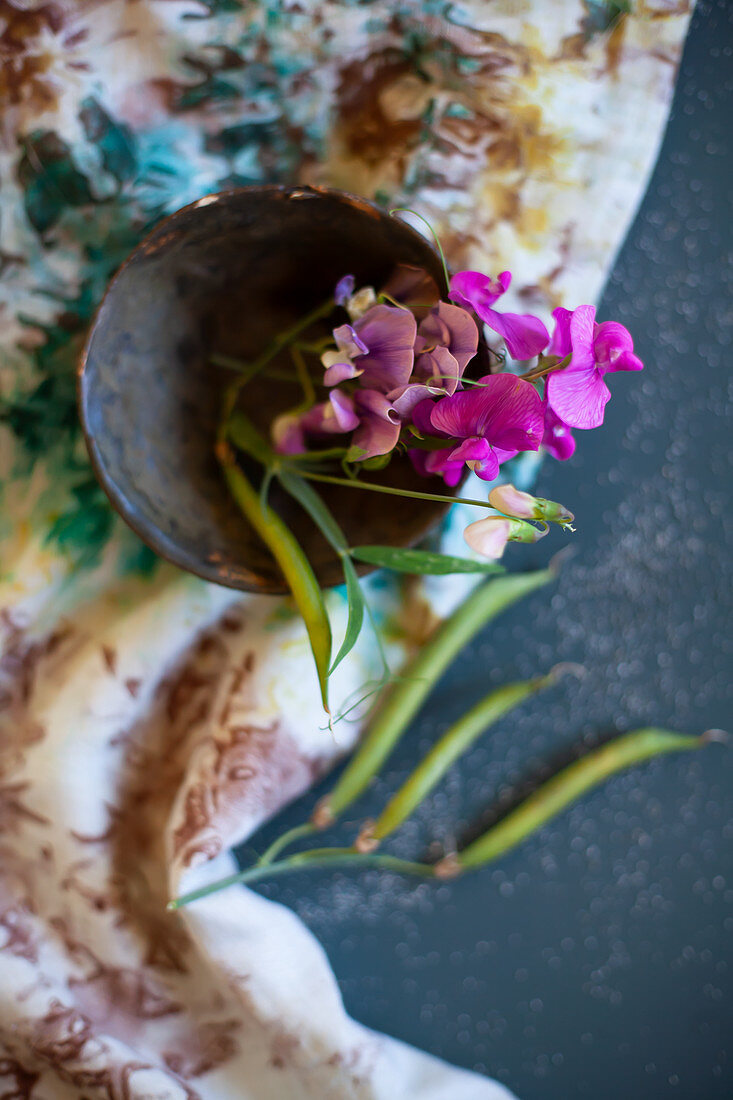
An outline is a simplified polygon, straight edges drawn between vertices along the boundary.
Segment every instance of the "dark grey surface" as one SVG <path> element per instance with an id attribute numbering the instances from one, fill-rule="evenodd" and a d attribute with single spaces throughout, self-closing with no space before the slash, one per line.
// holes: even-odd
<path id="1" fill-rule="evenodd" d="M 546 463 L 540 478 L 542 494 L 572 504 L 579 518 L 574 557 L 553 593 L 541 593 L 503 618 L 436 690 L 428 717 L 418 723 L 390 764 L 385 780 L 390 787 L 404 775 L 414 752 L 485 690 L 486 683 L 537 672 L 560 660 L 582 661 L 591 670 L 583 683 L 566 682 L 501 725 L 455 771 L 395 847 L 415 853 L 431 838 L 445 838 L 461 814 L 473 818 L 501 789 L 531 775 L 573 743 L 652 722 L 694 732 L 731 725 L 729 679 L 730 540 L 725 539 L 730 428 L 725 419 L 731 344 L 731 146 L 733 63 L 730 6 L 702 4 L 694 14 L 671 121 L 649 193 L 611 279 L 599 316 L 626 322 L 648 367 L 641 377 L 615 377 L 604 429 L 580 439 L 577 457 L 569 464 Z M 261 888 L 295 909 L 324 944 L 354 1017 L 463 1065 L 496 1075 L 525 1100 L 619 1100 L 731 1100 L 733 1086 L 733 749 L 715 745 L 697 756 L 670 757 L 613 780 L 494 868 L 440 888 L 381 875 L 299 875 Z M 544 562 L 543 544 L 512 551 L 516 568 Z M 300 820 L 310 799 L 281 817 L 277 829 Z M 360 816 L 379 806 L 385 785 L 359 805 Z"/>

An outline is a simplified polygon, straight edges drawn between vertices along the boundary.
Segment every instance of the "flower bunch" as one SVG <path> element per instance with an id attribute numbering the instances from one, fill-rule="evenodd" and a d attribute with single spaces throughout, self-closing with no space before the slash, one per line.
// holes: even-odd
<path id="1" fill-rule="evenodd" d="M 597 323 L 593 305 L 554 310 L 552 334 L 539 317 L 496 309 L 512 282 L 508 270 L 495 279 L 475 271 L 461 271 L 444 281 L 448 292 L 443 298 L 434 279 L 422 269 L 399 264 L 383 287 L 357 286 L 353 275 L 343 275 L 327 300 L 274 339 L 254 362 L 242 363 L 217 355 L 211 361 L 239 373 L 226 392 L 215 452 L 235 502 L 273 554 L 306 624 L 325 710 L 329 715 L 328 684 L 331 674 L 356 643 L 369 610 L 357 578 L 357 562 L 412 574 L 490 573 L 500 571 L 497 561 L 510 541 L 533 542 L 547 534 L 551 524 L 570 529 L 574 516 L 564 505 L 532 496 L 500 481 L 501 466 L 519 454 L 543 449 L 561 461 L 570 458 L 576 445 L 571 431 L 600 426 L 610 394 L 604 377 L 612 371 L 641 369 L 629 332 L 617 322 Z M 438 502 L 463 502 L 484 510 L 484 517 L 466 526 L 464 537 L 475 556 L 467 558 L 421 549 L 352 545 L 313 484 L 323 483 Z M 307 556 L 279 514 L 269 505 L 268 492 L 272 479 L 306 511 L 340 560 L 347 593 L 348 620 L 342 645 L 333 658 L 331 628 L 322 592 Z M 272 360 L 287 350 L 294 366 L 284 380 L 299 385 L 303 399 L 269 424 L 269 440 L 258 431 L 239 401 L 244 386 L 257 374 L 284 377 Z M 420 491 L 362 476 L 386 466 L 399 454 L 427 479 L 442 478 L 446 492 Z M 451 495 L 469 473 L 493 485 L 483 500 Z M 251 482 L 239 457 L 256 461 L 263 469 L 259 492 Z"/>
<path id="2" fill-rule="evenodd" d="M 496 306 L 513 279 L 507 270 L 494 279 L 475 271 L 460 271 L 449 280 L 448 300 L 441 300 L 435 282 L 419 270 L 402 267 L 378 295 L 370 286 L 356 290 L 354 276 L 344 276 L 335 287 L 334 301 L 350 318 L 332 330 L 333 341 L 321 351 L 323 398 L 278 418 L 272 427 L 275 450 L 284 455 L 301 455 L 335 437 L 345 440 L 345 463 L 372 468 L 385 466 L 395 451 L 406 451 L 419 474 L 442 477 L 447 485 L 455 488 L 470 470 L 488 483 L 497 480 L 502 464 L 522 452 L 544 449 L 557 459 L 567 460 L 576 449 L 572 430 L 599 427 L 610 392 L 604 379 L 607 373 L 643 368 L 628 330 L 617 322 L 596 323 L 594 306 L 555 309 L 552 333 L 538 316 L 499 311 Z M 547 521 L 567 526 L 573 518 L 568 509 L 520 494 L 493 492 L 488 499 L 501 515 L 488 517 L 466 528 L 466 541 L 474 550 L 491 558 L 500 557 L 508 541 L 533 541 L 547 532 Z M 480 361 L 480 324 L 490 337 L 489 368 L 473 369 Z"/>

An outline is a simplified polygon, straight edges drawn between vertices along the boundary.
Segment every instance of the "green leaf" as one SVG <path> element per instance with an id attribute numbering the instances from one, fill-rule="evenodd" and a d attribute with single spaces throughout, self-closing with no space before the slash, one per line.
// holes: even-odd
<path id="1" fill-rule="evenodd" d="M 366 604 L 354 566 L 348 555 L 346 537 L 318 492 L 306 481 L 297 475 L 287 471 L 279 471 L 278 477 L 283 487 L 306 510 L 329 543 L 341 557 L 346 586 L 348 606 L 348 617 L 346 631 L 341 647 L 329 670 L 329 676 L 353 648 L 357 641 L 363 625 Z"/>
<path id="2" fill-rule="evenodd" d="M 389 453 L 375 456 L 369 459 L 364 460 L 361 464 L 364 469 L 369 470 L 380 470 L 386 468 L 390 463 L 392 456 L 392 452 Z"/>
<path id="3" fill-rule="evenodd" d="M 298 501 L 314 522 L 329 543 L 337 552 L 342 553 L 348 551 L 348 543 L 344 534 L 320 495 L 310 484 L 298 475 L 286 470 L 278 470 L 278 479 L 286 491 Z"/>
<path id="4" fill-rule="evenodd" d="M 357 641 L 362 628 L 365 611 L 365 601 L 356 572 L 350 558 L 344 556 L 342 561 L 346 584 L 348 607 L 348 617 L 346 630 L 342 644 L 329 670 L 329 676 L 333 673 L 343 659 L 351 652 Z"/>
<path id="5" fill-rule="evenodd" d="M 474 573 L 493 574 L 505 571 L 502 567 L 493 562 L 479 562 L 450 555 L 446 555 L 429 551 L 382 546 L 361 546 L 350 549 L 351 556 L 357 560 L 383 568 L 405 573 L 427 575 L 440 575 L 462 573 Z"/>
<path id="6" fill-rule="evenodd" d="M 226 436 L 234 446 L 250 455 L 267 467 L 273 459 L 273 453 L 266 440 L 243 413 L 236 411 L 229 416 L 226 425 Z"/>
<path id="7" fill-rule="evenodd" d="M 263 506 L 258 494 L 240 469 L 231 461 L 220 455 L 222 470 L 232 495 L 242 512 L 268 547 L 279 566 L 305 623 L 318 677 L 324 709 L 330 714 L 328 699 L 328 680 L 332 642 L 330 625 L 321 590 L 308 560 L 291 532 L 278 515 L 268 506 Z"/>

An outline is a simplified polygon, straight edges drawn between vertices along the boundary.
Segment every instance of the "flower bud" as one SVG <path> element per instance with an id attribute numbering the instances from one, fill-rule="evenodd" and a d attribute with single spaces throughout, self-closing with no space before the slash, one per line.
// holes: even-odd
<path id="1" fill-rule="evenodd" d="M 521 520 L 501 517 L 488 517 L 468 525 L 464 531 L 464 538 L 469 547 L 479 554 L 492 560 L 498 560 L 502 555 L 508 541 L 516 541 L 529 543 L 536 542 L 546 534 L 549 528 L 545 525 L 543 530 Z"/>
<path id="2" fill-rule="evenodd" d="M 489 494 L 489 503 L 498 510 L 508 515 L 520 518 L 548 521 L 564 525 L 568 525 L 573 522 L 575 516 L 561 504 L 541 498 L 537 498 L 528 493 L 519 490 L 510 484 L 496 486 Z"/>
<path id="3" fill-rule="evenodd" d="M 368 286 L 362 288 L 350 297 L 346 303 L 346 309 L 352 321 L 356 321 L 373 306 L 377 303 L 376 295 L 373 287 Z"/>

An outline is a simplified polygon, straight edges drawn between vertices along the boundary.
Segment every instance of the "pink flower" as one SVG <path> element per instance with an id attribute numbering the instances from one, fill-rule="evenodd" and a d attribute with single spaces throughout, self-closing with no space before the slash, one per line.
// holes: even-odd
<path id="1" fill-rule="evenodd" d="M 538 450 L 543 432 L 542 402 L 534 386 L 511 374 L 486 375 L 477 387 L 454 394 L 437 402 L 433 408 L 430 417 L 432 428 L 456 441 L 459 445 L 450 451 L 449 458 L 451 462 L 465 461 L 483 480 L 495 480 L 501 463 L 522 450 Z"/>
<path id="2" fill-rule="evenodd" d="M 540 319 L 529 314 L 500 313 L 492 308 L 495 302 L 505 293 L 511 282 L 511 273 L 507 271 L 501 273 L 494 282 L 488 276 L 472 271 L 457 272 L 451 279 L 449 297 L 464 308 L 474 310 L 478 317 L 502 337 L 512 358 L 516 360 L 527 360 L 535 357 L 546 347 L 550 339 L 547 329 Z"/>
<path id="3" fill-rule="evenodd" d="M 545 401 L 543 405 L 544 409 L 544 432 L 542 440 L 542 447 L 555 458 L 562 461 L 569 459 L 575 451 L 576 442 L 568 425 L 563 422 Z"/>
<path id="4" fill-rule="evenodd" d="M 503 517 L 488 517 L 469 524 L 464 531 L 464 539 L 471 549 L 477 553 L 492 560 L 498 560 L 502 555 L 508 541 L 533 543 L 544 537 L 549 529 L 546 523 L 541 529 L 520 519 L 511 519 Z"/>
<path id="5" fill-rule="evenodd" d="M 595 323 L 596 309 L 590 305 L 581 305 L 572 312 L 561 308 L 553 312 L 556 323 L 549 351 L 561 357 L 572 354 L 569 366 L 548 376 L 546 392 L 547 404 L 565 426 L 586 429 L 597 427 L 603 422 L 605 406 L 611 395 L 604 379 L 605 373 L 623 370 L 641 370 L 644 364 L 633 352 L 633 340 L 627 329 L 617 322 Z"/>

